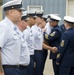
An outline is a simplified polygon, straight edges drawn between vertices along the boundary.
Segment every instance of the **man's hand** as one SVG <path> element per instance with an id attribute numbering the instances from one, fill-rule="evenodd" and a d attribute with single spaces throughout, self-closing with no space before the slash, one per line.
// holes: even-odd
<path id="1" fill-rule="evenodd" d="M 48 28 L 43 28 L 42 31 L 45 32 L 46 32 L 46 29 Z"/>
<path id="2" fill-rule="evenodd" d="M 58 64 L 60 63 L 56 62 L 57 65 L 60 65 Z"/>
<path id="3" fill-rule="evenodd" d="M 58 51 L 57 47 L 52 47 L 52 52 L 55 53 Z"/>

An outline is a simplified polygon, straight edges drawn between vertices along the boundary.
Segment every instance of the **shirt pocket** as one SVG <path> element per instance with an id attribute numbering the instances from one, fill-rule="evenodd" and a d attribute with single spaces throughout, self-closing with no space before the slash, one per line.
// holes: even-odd
<path id="1" fill-rule="evenodd" d="M 19 38 L 17 35 L 13 35 L 13 39 L 16 40 L 20 39 Z"/>
<path id="2" fill-rule="evenodd" d="M 26 41 L 22 41 L 22 47 L 25 48 L 26 46 Z"/>
<path id="3" fill-rule="evenodd" d="M 13 40 L 18 40 L 19 38 L 16 32 L 14 30 L 13 32 L 13 37 L 12 35 Z"/>
<path id="4" fill-rule="evenodd" d="M 19 36 L 18 38 L 17 34 L 13 34 L 12 39 L 13 42 L 16 46 L 19 42 Z"/>
<path id="5" fill-rule="evenodd" d="M 33 35 L 31 33 L 29 38 L 30 42 L 33 38 Z"/>
<path id="6" fill-rule="evenodd" d="M 38 37 L 38 39 L 41 39 L 41 34 L 39 32 Z"/>

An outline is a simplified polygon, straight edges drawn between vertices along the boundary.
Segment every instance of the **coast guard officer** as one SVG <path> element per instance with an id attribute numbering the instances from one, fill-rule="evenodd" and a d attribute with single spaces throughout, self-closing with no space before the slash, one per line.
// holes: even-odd
<path id="1" fill-rule="evenodd" d="M 43 75 L 44 68 L 47 55 L 47 51 L 49 50 L 42 49 L 42 60 L 41 58 L 42 64 L 41 62 L 42 66 L 41 69 L 42 75 Z M 42 16 L 43 20 L 41 24 L 39 26 L 42 32 L 42 36 L 43 42 L 42 40 L 43 44 L 44 44 L 43 40 L 44 41 L 43 33 L 45 30 L 45 28 L 47 20 L 47 15 L 44 15 Z"/>
<path id="2" fill-rule="evenodd" d="M 61 40 L 60 47 L 58 48 L 58 52 L 56 62 L 57 65 L 60 65 L 60 70 L 59 75 L 74 75 L 74 59 L 73 61 L 74 57 L 74 18 L 69 16 L 65 16 L 64 19 L 64 24 L 66 28 L 66 30 L 63 34 Z"/>
<path id="3" fill-rule="evenodd" d="M 62 32 L 59 26 L 58 27 L 58 23 L 61 19 L 61 18 L 55 15 L 51 14 L 50 17 L 50 26 L 54 28 L 52 29 L 50 34 L 49 35 L 45 33 L 45 35 L 44 35 L 46 40 L 50 41 L 49 42 L 49 45 L 53 47 L 53 46 L 58 47 L 60 45 L 60 41 L 62 33 Z M 50 55 L 50 59 L 52 59 L 52 61 L 54 72 L 55 75 L 59 75 L 59 66 L 56 65 L 56 57 L 57 53 L 53 53 L 51 50 Z"/>
<path id="4" fill-rule="evenodd" d="M 66 30 L 65 25 L 63 24 L 61 25 L 60 26 L 60 27 L 62 31 L 63 34 Z"/>
<path id="5" fill-rule="evenodd" d="M 39 25 L 43 33 L 44 33 L 45 30 L 47 33 L 49 33 L 49 30 L 51 30 L 49 29 L 49 24 L 47 22 L 48 15 L 44 15 L 42 17 L 43 18 L 43 21 L 41 25 Z M 42 50 L 43 54 L 42 56 L 43 56 L 42 63 L 43 64 L 43 67 L 42 67 L 42 73 L 43 73 L 45 67 L 45 63 L 47 58 L 48 50 L 45 49 Z M 44 37 L 42 36 L 43 39 L 44 41 Z M 43 43 L 45 43 L 45 41 Z M 42 35 L 44 35 L 42 34 Z M 48 29 L 49 29 L 49 30 Z"/>
<path id="6" fill-rule="evenodd" d="M 28 21 L 27 15 L 24 11 L 22 15 L 21 22 L 20 20 L 17 24 L 17 28 L 18 26 L 17 30 L 16 30 L 18 35 L 21 39 L 21 43 L 22 43 L 21 47 L 20 56 L 20 60 L 19 64 L 21 65 L 19 65 L 20 75 L 28 75 L 27 70 L 27 66 L 29 65 L 30 61 L 30 55 L 28 45 L 26 41 L 26 37 L 23 33 L 23 32 L 27 27 L 27 19 Z"/>
<path id="7" fill-rule="evenodd" d="M 4 72 L 4 75 L 19 75 L 19 66 L 18 68 L 19 62 L 19 57 L 20 53 L 21 41 L 19 36 L 18 38 L 18 36 L 15 29 L 16 29 L 16 26 L 17 22 L 21 20 L 22 10 L 22 3 L 21 5 L 22 0 L 17 1 L 19 0 L 12 0 L 14 1 L 10 1 L 2 5 L 3 10 L 4 8 L 5 14 L 5 19 L 0 22 L 0 37 L 1 35 L 0 40 L 0 48 L 1 50 L 2 64 Z"/>
<path id="8" fill-rule="evenodd" d="M 37 15 L 36 19 L 36 23 L 33 27 L 32 25 L 32 29 L 33 33 L 35 42 L 34 47 L 35 52 L 34 55 L 34 60 L 36 64 L 35 69 L 35 75 L 42 75 L 41 67 L 42 65 L 42 45 L 43 41 L 41 28 L 39 26 L 42 22 L 43 18 L 42 20 L 43 12 L 44 11 L 36 11 L 36 17 Z"/>
<path id="9" fill-rule="evenodd" d="M 43 57 L 43 52 L 42 48 L 50 50 L 53 50 L 53 48 L 44 44 L 43 43 L 43 33 L 41 27 L 40 29 L 40 25 L 41 25 L 43 21 L 43 16 L 42 18 L 43 14 L 43 11 L 36 11 L 36 17 L 37 15 L 36 19 L 36 23 L 33 27 L 32 25 L 32 29 L 34 37 L 35 43 L 34 48 L 35 50 L 34 57 L 36 65 L 35 68 L 35 75 L 43 75 L 43 70 L 42 72 L 43 63 L 42 65 L 43 59 L 42 61 Z"/>
<path id="10" fill-rule="evenodd" d="M 28 18 L 28 22 L 27 20 L 28 25 L 26 30 L 23 31 L 25 32 L 23 32 L 26 37 L 26 41 L 27 41 L 30 54 L 30 63 L 27 67 L 27 69 L 28 75 L 34 75 L 34 46 L 35 42 L 34 44 L 34 38 L 33 33 L 31 27 L 36 23 L 35 18 L 36 20 L 36 15 L 35 11 L 29 11 L 27 12 Z"/>

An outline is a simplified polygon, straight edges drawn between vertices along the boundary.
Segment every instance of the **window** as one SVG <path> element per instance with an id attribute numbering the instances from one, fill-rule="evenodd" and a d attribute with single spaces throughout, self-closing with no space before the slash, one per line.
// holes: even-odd
<path id="1" fill-rule="evenodd" d="M 28 12 L 29 11 L 32 10 L 38 10 L 36 11 L 40 10 L 43 10 L 43 7 L 38 5 L 39 6 L 35 5 L 31 5 L 27 7 Z"/>

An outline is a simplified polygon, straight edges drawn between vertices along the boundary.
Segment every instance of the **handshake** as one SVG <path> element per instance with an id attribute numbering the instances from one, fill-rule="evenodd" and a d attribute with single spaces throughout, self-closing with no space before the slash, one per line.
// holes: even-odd
<path id="1" fill-rule="evenodd" d="M 56 53 L 58 51 L 57 47 L 52 47 L 51 49 L 52 53 Z"/>

